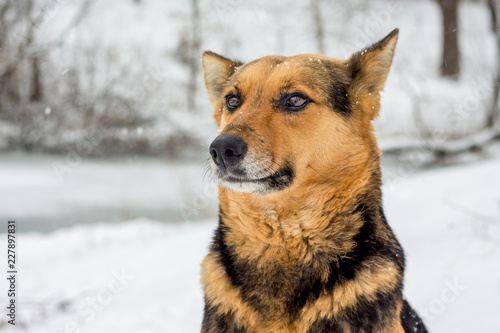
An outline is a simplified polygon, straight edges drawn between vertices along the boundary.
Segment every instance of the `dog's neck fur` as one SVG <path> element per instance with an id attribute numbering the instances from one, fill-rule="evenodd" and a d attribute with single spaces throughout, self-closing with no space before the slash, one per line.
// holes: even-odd
<path id="1" fill-rule="evenodd" d="M 344 255 L 356 245 L 352 240 L 365 222 L 366 215 L 376 219 L 380 218 L 381 206 L 381 193 L 380 189 L 381 179 L 378 151 L 375 158 L 358 170 L 353 171 L 347 176 L 332 171 L 319 182 L 306 184 L 277 195 L 260 196 L 257 194 L 239 193 L 220 188 L 221 214 L 221 222 L 227 229 L 227 242 L 239 246 L 239 254 L 249 260 L 266 260 L 288 264 L 313 260 L 320 253 L 328 254 L 329 259 Z M 370 221 L 377 225 L 379 221 Z"/>
<path id="2" fill-rule="evenodd" d="M 400 285 L 404 266 L 403 254 L 384 218 L 381 207 L 380 174 L 378 154 L 376 158 L 350 177 L 347 184 L 343 175 L 338 176 L 343 179 L 343 189 L 339 190 L 339 177 L 330 177 L 331 181 L 301 186 L 301 192 L 296 195 L 297 189 L 289 192 L 285 200 L 281 196 L 279 201 L 250 194 L 231 192 L 220 187 L 220 221 L 213 248 L 221 260 L 226 273 L 233 285 L 241 288 L 242 297 L 260 310 L 261 319 L 272 322 L 276 318 L 288 318 L 290 323 L 295 322 L 307 301 L 319 297 L 319 293 L 329 294 L 346 281 L 354 281 L 357 271 L 366 271 L 373 264 L 374 274 L 390 267 L 394 273 L 387 278 L 388 286 Z M 387 252 L 388 247 L 398 258 L 378 261 L 371 264 L 371 257 L 380 251 Z M 356 284 L 360 290 L 371 290 L 363 283 L 372 283 L 367 280 L 360 279 Z"/>

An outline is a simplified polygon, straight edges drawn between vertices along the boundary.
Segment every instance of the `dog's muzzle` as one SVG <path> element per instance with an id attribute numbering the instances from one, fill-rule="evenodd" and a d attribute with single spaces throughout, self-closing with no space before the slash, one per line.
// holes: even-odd
<path id="1" fill-rule="evenodd" d="M 276 169 L 271 168 L 272 160 L 261 158 L 256 159 L 254 153 L 248 153 L 248 145 L 241 137 L 232 134 L 228 134 L 217 137 L 210 146 L 209 151 L 211 156 L 213 176 L 227 189 L 239 192 L 244 192 L 263 193 L 282 190 L 287 187 L 292 183 L 294 176 L 293 168 L 290 163 L 285 163 L 280 168 Z"/>

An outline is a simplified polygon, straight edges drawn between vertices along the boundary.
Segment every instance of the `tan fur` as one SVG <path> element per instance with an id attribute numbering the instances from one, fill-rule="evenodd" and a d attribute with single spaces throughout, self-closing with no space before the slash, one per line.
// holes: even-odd
<path id="1" fill-rule="evenodd" d="M 264 328 L 274 332 L 305 332 L 312 322 L 321 318 L 331 318 L 347 307 L 355 305 L 358 298 L 362 296 L 369 297 L 377 292 L 385 289 L 390 290 L 394 284 L 400 279 L 400 274 L 391 262 L 374 264 L 363 271 L 357 279 L 337 288 L 330 294 L 322 296 L 312 304 L 303 309 L 303 313 L 300 321 L 295 322 L 288 326 L 282 326 L 275 323 L 263 322 L 261 316 L 243 302 L 237 290 L 234 289 L 219 263 L 210 255 L 205 258 L 202 265 L 203 269 L 202 281 L 205 286 L 205 296 L 215 305 L 219 305 L 221 313 L 233 312 L 237 314 L 237 320 L 241 325 L 252 329 L 256 332 L 265 332 Z M 400 332 L 401 324 L 396 320 L 394 332 Z"/>
<path id="2" fill-rule="evenodd" d="M 316 302 L 305 308 L 301 327 L 304 327 L 300 331 L 307 329 L 311 323 L 320 318 L 330 318 L 337 315 L 342 310 L 350 306 L 355 306 L 359 297 L 363 296 L 369 298 L 374 295 L 378 291 L 389 290 L 401 279 L 400 272 L 390 263 L 381 263 L 372 265 L 368 267 L 358 276 L 356 280 L 350 281 L 344 285 L 334 289 L 333 293 L 320 297 Z"/>
<path id="3" fill-rule="evenodd" d="M 232 286 L 222 267 L 218 261 L 214 259 L 213 255 L 208 255 L 204 260 L 202 264 L 202 282 L 205 286 L 205 297 L 215 305 L 219 305 L 221 313 L 227 313 L 233 310 L 237 315 L 236 319 L 239 323 L 247 325 L 248 327 L 255 328 L 259 321 L 259 316 L 247 305 L 242 301 L 238 291 Z"/>

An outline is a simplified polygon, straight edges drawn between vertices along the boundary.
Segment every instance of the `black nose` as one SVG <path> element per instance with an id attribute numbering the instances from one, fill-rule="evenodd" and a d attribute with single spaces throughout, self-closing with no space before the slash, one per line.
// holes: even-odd
<path id="1" fill-rule="evenodd" d="M 213 160 L 217 166 L 225 168 L 237 165 L 244 157 L 247 150 L 247 145 L 242 138 L 234 135 L 225 135 L 216 138 L 211 144 L 209 149 Z"/>

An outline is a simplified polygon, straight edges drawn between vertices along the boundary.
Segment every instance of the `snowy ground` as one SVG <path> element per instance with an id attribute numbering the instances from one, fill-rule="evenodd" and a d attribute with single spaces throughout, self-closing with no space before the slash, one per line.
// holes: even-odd
<path id="1" fill-rule="evenodd" d="M 18 235 L 19 257 L 19 295 L 18 319 L 20 324 L 15 331 L 5 325 L 5 316 L 0 317 L 0 329 L 4 332 L 150 332 L 199 332 L 202 313 L 202 295 L 199 279 L 200 262 L 205 254 L 215 225 L 215 220 L 168 225 L 146 219 L 137 219 L 121 224 L 96 224 L 75 226 L 46 234 L 24 233 Z M 393 178 L 384 188 L 386 215 L 406 250 L 408 261 L 405 292 L 409 300 L 420 312 L 432 332 L 498 332 L 500 303 L 500 158 Z M 5 247 L 5 234 L 0 234 L 1 249 Z M 1 278 L 0 290 L 6 290 L 6 280 Z M 3 309 L 6 299 L 2 291 L 0 297 Z"/>

